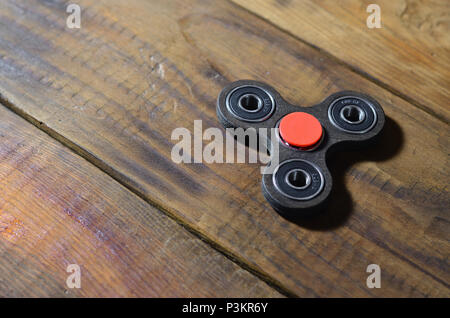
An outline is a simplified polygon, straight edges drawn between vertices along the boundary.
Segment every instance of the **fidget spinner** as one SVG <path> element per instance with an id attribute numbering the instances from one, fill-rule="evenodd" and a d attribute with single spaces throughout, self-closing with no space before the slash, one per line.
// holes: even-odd
<path id="1" fill-rule="evenodd" d="M 367 95 L 351 91 L 344 91 L 333 94 L 320 103 L 311 107 L 301 107 L 290 104 L 271 86 L 256 81 L 242 80 L 230 84 L 223 89 L 218 98 L 217 105 L 217 115 L 222 124 L 227 128 L 256 128 L 276 128 L 275 140 L 269 141 L 278 143 L 279 163 L 271 174 L 262 174 L 262 190 L 266 199 L 279 214 L 290 219 L 295 219 L 314 214 L 321 210 L 329 197 L 332 187 L 332 177 L 326 164 L 327 156 L 336 150 L 352 148 L 372 141 L 381 131 L 386 121 L 383 110 L 377 101 Z"/>

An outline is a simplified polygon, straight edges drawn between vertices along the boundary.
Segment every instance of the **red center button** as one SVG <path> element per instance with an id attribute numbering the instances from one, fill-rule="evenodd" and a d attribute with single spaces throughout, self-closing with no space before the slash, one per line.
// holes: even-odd
<path id="1" fill-rule="evenodd" d="M 279 127 L 281 136 L 283 140 L 292 146 L 303 148 L 311 148 L 319 142 L 323 134 L 323 130 L 321 125 L 317 118 L 307 113 L 301 112 L 294 112 L 283 117 L 280 123 Z"/>

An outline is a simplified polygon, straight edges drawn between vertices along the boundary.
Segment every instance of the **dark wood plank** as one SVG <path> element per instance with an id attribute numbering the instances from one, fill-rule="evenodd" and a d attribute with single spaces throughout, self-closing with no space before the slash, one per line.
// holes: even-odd
<path id="1" fill-rule="evenodd" d="M 26 121 L 0 106 L 0 297 L 69 297 L 73 296 L 102 297 L 112 296 L 169 297 L 277 297 L 282 295 L 191 234 L 159 211 L 153 208 L 95 167 Z M 78 264 L 81 269 L 81 289 L 69 289 L 66 285 L 66 280 L 69 275 L 66 271 L 68 264 Z"/>
<path id="2" fill-rule="evenodd" d="M 448 254 L 449 242 L 444 238 L 448 217 L 448 127 L 442 122 L 351 71 L 229 2 L 206 1 L 127 1 L 79 1 L 84 13 L 81 30 L 68 30 L 65 26 L 65 2 L 19 1 L 2 1 L 0 11 L 0 93 L 9 107 L 66 144 L 147 200 L 153 203 L 209 241 L 290 293 L 307 296 L 449 296 Z M 272 210 L 261 194 L 259 167 L 255 165 L 176 165 L 171 160 L 171 131 L 178 126 L 192 129 L 194 119 L 202 119 L 204 127 L 219 126 L 215 112 L 215 103 L 218 93 L 227 82 L 244 78 L 262 80 L 272 84 L 291 102 L 306 105 L 317 102 L 333 92 L 344 89 L 358 90 L 372 95 L 383 105 L 389 119 L 379 148 L 335 157 L 332 163 L 337 188 L 326 215 L 315 223 L 300 226 L 285 221 Z M 366 267 L 373 262 L 382 267 L 383 289 L 375 290 L 366 288 Z"/>
<path id="3" fill-rule="evenodd" d="M 450 7 L 447 0 L 420 1 L 416 0 L 398 1 L 382 0 L 378 1 L 366 0 L 362 1 L 346 0 L 341 1 L 329 0 L 284 1 L 276 0 L 253 1 L 231 0 L 303 40 L 321 49 L 345 62 L 359 73 L 369 77 L 379 84 L 408 99 L 417 106 L 438 117 L 448 123 L 450 114 L 448 104 L 450 97 L 450 39 L 449 35 L 450 21 Z M 367 7 L 373 3 L 379 5 L 381 12 L 381 28 L 369 29 L 366 24 L 368 16 Z"/>

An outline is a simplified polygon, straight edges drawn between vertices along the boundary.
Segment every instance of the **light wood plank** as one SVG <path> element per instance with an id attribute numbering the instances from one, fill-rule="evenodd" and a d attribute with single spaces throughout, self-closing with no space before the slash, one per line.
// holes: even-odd
<path id="1" fill-rule="evenodd" d="M 68 30 L 65 26 L 65 7 L 63 3 L 19 1 L 2 1 L 0 11 L 0 93 L 9 106 L 55 137 L 60 139 L 114 177 L 240 261 L 247 264 L 285 290 L 301 296 L 449 296 L 448 245 L 444 230 L 448 222 L 448 128 L 442 122 L 351 71 L 341 65 L 228 2 L 194 1 L 79 1 L 84 13 L 81 30 Z M 381 144 L 375 149 L 338 156 L 332 161 L 336 190 L 326 216 L 313 224 L 295 225 L 284 220 L 271 209 L 261 194 L 259 168 L 255 165 L 176 165 L 171 160 L 171 131 L 178 127 L 192 128 L 194 119 L 202 119 L 204 127 L 219 126 L 215 112 L 215 100 L 222 87 L 230 81 L 244 78 L 262 80 L 273 85 L 291 102 L 306 105 L 315 103 L 338 90 L 351 89 L 365 92 L 375 97 L 383 106 L 389 118 Z M 383 289 L 375 290 L 366 288 L 366 266 L 372 263 L 380 264 L 383 272 Z"/>
<path id="2" fill-rule="evenodd" d="M 308 0 L 304 1 L 266 0 L 247 1 L 243 0 L 231 0 L 301 39 L 323 50 L 348 64 L 359 73 L 371 78 L 376 82 L 408 100 L 419 107 L 448 123 L 450 112 L 448 104 L 450 97 L 450 7 L 447 0 L 434 0 L 430 1 L 412 0 L 391 1 L 387 0 L 374 1 L 368 0 L 361 1 L 349 0 Z M 367 19 L 373 11 L 367 12 L 367 7 L 373 3 L 379 4 L 381 15 L 381 28 L 369 29 L 366 24 Z"/>

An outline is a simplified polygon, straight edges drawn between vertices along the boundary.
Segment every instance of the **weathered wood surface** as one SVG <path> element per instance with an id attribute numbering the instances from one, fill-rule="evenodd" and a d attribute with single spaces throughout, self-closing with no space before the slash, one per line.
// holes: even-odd
<path id="1" fill-rule="evenodd" d="M 440 120 L 357 74 L 343 65 L 229 2 L 219 1 L 78 1 L 83 10 L 81 30 L 68 30 L 65 26 L 65 1 L 10 1 L 0 2 L 0 94 L 9 107 L 73 149 L 141 196 L 190 228 L 205 239 L 271 281 L 286 293 L 301 296 L 449 296 L 448 177 L 448 126 Z M 313 223 L 297 225 L 285 221 L 272 210 L 261 194 L 259 165 L 176 164 L 171 161 L 171 131 L 177 127 L 193 128 L 194 119 L 202 119 L 204 127 L 219 126 L 215 112 L 215 99 L 225 83 L 242 78 L 261 80 L 273 85 L 291 102 L 306 105 L 317 102 L 336 91 L 344 89 L 358 90 L 374 96 L 384 108 L 388 117 L 385 133 L 378 148 L 336 156 L 331 165 L 335 178 L 335 189 L 329 209 L 324 216 Z M 366 288 L 366 267 L 374 262 L 382 268 L 382 288 L 375 290 Z"/>
<path id="2" fill-rule="evenodd" d="M 281 296 L 275 290 L 197 238 L 175 222 L 130 192 L 110 177 L 20 117 L 1 107 L 0 114 L 0 296 L 139 296 L 143 297 L 158 296 L 176 296 L 224 297 L 231 296 L 254 297 Z M 65 282 L 69 274 L 65 270 L 69 264 L 78 264 L 81 268 L 81 289 L 68 289 Z"/>
<path id="3" fill-rule="evenodd" d="M 349 65 L 357 72 L 366 76 L 399 95 L 404 97 L 412 103 L 448 123 L 450 116 L 448 102 L 450 98 L 450 6 L 448 0 L 434 0 L 430 1 L 414 0 L 402 0 L 398 1 L 384 0 L 377 1 L 367 0 L 362 1 L 348 0 L 308 0 L 304 1 L 278 0 L 259 0 L 255 1 L 231 0 L 234 2 L 269 21 L 300 39 L 323 50 Z M 367 19 L 372 12 L 367 12 L 368 5 L 373 3 L 379 4 L 381 15 L 381 28 L 369 29 L 366 24 Z"/>

